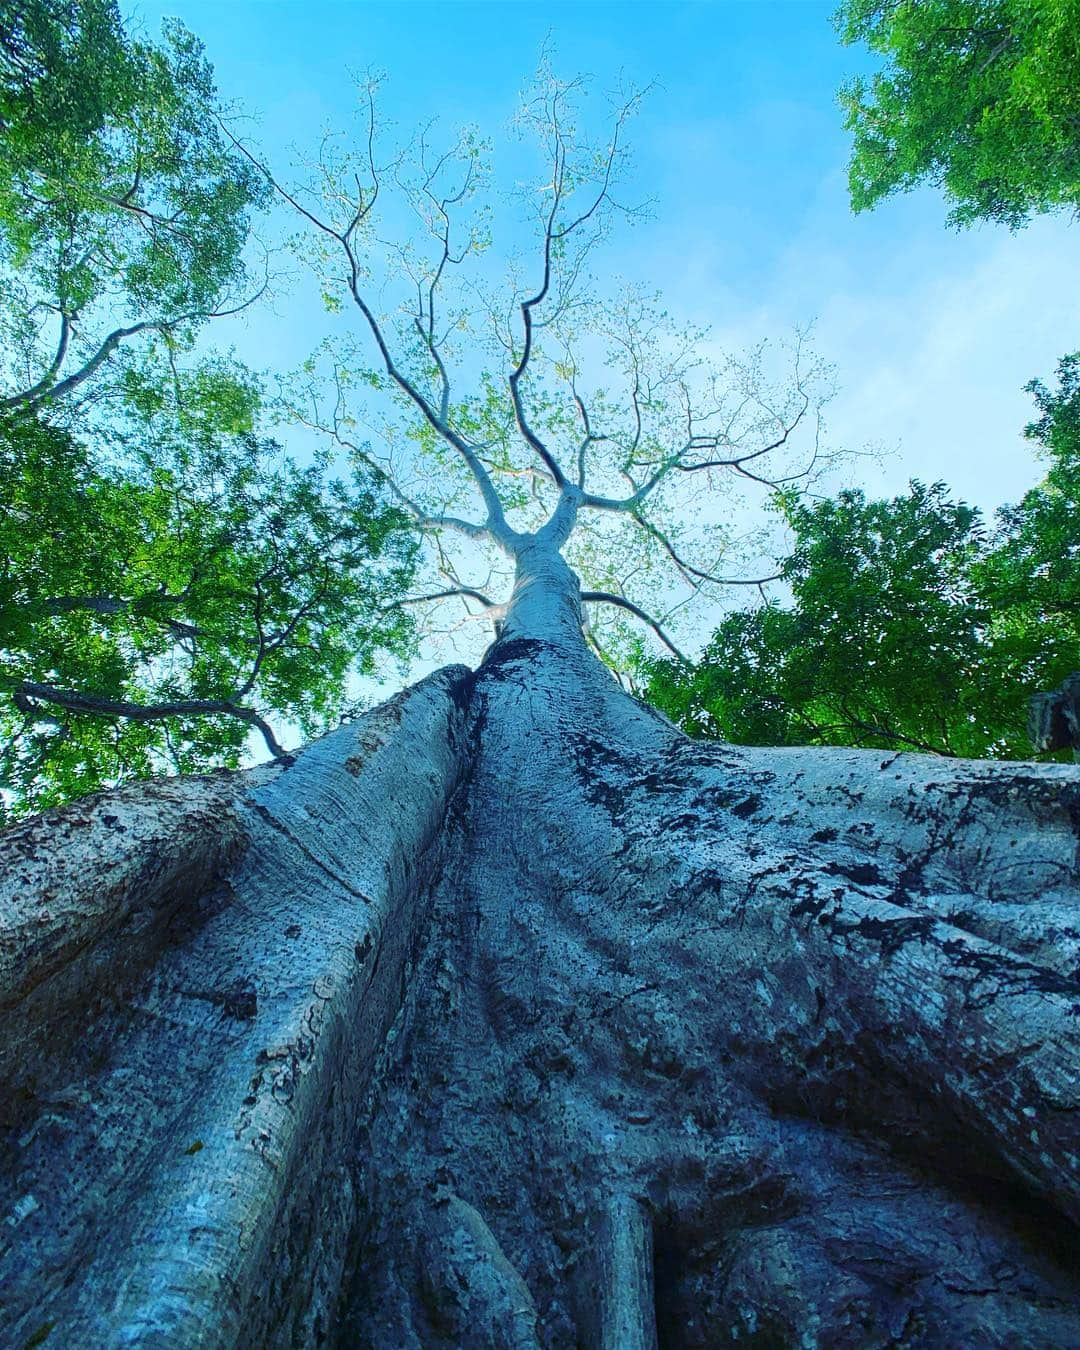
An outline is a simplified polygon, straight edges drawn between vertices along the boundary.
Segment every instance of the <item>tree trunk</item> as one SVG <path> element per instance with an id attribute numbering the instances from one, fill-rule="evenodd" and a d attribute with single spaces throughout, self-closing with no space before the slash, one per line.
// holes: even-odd
<path id="1" fill-rule="evenodd" d="M 0 1058 L 6 1078 L 0 1332 L 2 1344 L 375 1346 L 1078 1345 L 1080 1281 L 1071 1266 L 1080 1211 L 1076 1013 L 1080 1008 L 1077 866 L 1080 772 L 1072 767 L 986 764 L 852 750 L 751 750 L 692 741 L 620 690 L 582 644 L 575 579 L 556 553 L 525 551 L 502 633 L 477 673 L 452 667 L 309 747 L 291 767 L 132 787 L 90 799 L 6 833 L 0 913 Z"/>

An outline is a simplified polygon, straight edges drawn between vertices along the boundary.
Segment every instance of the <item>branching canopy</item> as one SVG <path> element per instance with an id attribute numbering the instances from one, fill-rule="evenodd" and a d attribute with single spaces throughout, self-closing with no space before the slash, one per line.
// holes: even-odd
<path id="1" fill-rule="evenodd" d="M 434 129 L 424 129 L 406 150 L 382 154 L 373 86 L 366 89 L 360 150 L 327 138 L 301 186 L 289 186 L 236 140 L 308 227 L 301 244 L 329 310 L 355 314 L 356 328 L 323 344 L 288 391 L 291 414 L 378 475 L 421 533 L 437 580 L 424 594 L 456 598 L 475 614 L 478 592 L 501 592 L 482 612 L 495 616 L 506 595 L 510 567 L 526 539 L 563 549 L 597 603 L 640 618 L 671 648 L 668 622 L 704 590 L 768 580 L 744 566 L 753 543 L 732 489 L 765 494 L 784 484 L 808 481 L 825 466 L 820 408 L 828 394 L 828 374 L 797 335 L 778 378 L 776 354 L 761 346 L 744 358 L 715 357 L 706 331 L 679 328 L 645 293 L 599 287 L 589 273 L 602 260 L 611 226 L 641 213 L 621 198 L 627 127 L 640 99 L 635 93 L 614 100 L 602 137 L 586 133 L 577 115 L 586 89 L 581 81 L 560 82 L 544 67 L 518 118 L 518 131 L 540 149 L 539 185 L 502 200 L 488 191 L 490 147 L 467 133 L 445 149 L 434 149 Z M 509 284 L 486 256 L 490 240 L 524 212 L 532 228 L 536 251 L 512 265 Z"/>

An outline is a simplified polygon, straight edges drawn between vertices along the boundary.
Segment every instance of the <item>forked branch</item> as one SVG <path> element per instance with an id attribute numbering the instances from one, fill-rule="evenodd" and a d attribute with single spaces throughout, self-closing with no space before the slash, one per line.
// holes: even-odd
<path id="1" fill-rule="evenodd" d="M 569 195 L 573 169 L 569 162 L 570 145 L 561 121 L 562 87 L 555 86 L 545 111 L 552 147 L 551 205 L 544 218 L 541 280 L 536 291 L 521 301 L 519 310 L 522 326 L 522 348 L 507 379 L 517 426 L 522 437 L 538 456 L 558 488 L 566 487 L 566 478 L 557 460 L 532 427 L 524 405 L 521 384 L 533 355 L 537 312 L 548 298 L 552 289 L 556 249 L 563 250 L 567 239 L 595 216 L 609 200 L 612 177 L 619 153 L 621 128 L 638 99 L 632 99 L 620 109 L 616 117 L 598 186 L 588 205 L 572 220 L 560 224 L 560 212 Z"/>
<path id="2" fill-rule="evenodd" d="M 264 176 L 270 188 L 314 227 L 337 244 L 347 265 L 346 284 L 350 298 L 361 315 L 377 349 L 386 374 L 438 436 L 458 454 L 468 469 L 481 495 L 486 511 L 484 530 L 488 536 L 505 547 L 512 537 L 500 499 L 490 476 L 470 442 L 454 428 L 449 417 L 448 381 L 436 348 L 433 352 L 442 371 L 443 383 L 439 406 L 435 406 L 412 377 L 398 364 L 383 326 L 363 291 L 361 283 L 362 270 L 357 249 L 358 232 L 371 215 L 380 190 L 380 172 L 374 159 L 374 100 L 368 91 L 368 112 L 367 169 L 370 185 L 366 193 L 357 176 L 356 198 L 351 202 L 348 219 L 344 225 L 336 225 L 309 209 L 280 183 L 266 164 L 260 160 L 222 124 L 232 143 Z"/>
<path id="3" fill-rule="evenodd" d="M 172 333 L 185 325 L 238 314 L 258 301 L 266 291 L 268 282 L 264 281 L 257 292 L 232 307 L 203 311 L 192 311 L 169 318 L 145 320 L 129 326 L 116 328 L 106 336 L 79 369 L 57 382 L 69 351 L 74 322 L 68 315 L 62 315 L 61 331 L 56 352 L 46 373 L 31 387 L 0 399 L 0 407 L 35 407 L 45 402 L 63 399 L 89 380 L 113 355 L 124 342 L 145 332 Z"/>

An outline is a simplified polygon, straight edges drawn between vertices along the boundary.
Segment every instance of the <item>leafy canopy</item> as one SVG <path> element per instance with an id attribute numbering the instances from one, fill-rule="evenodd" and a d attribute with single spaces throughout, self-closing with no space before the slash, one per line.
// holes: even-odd
<path id="1" fill-rule="evenodd" d="M 1080 206 L 1080 3 L 1076 0 L 844 0 L 835 19 L 844 43 L 863 42 L 886 63 L 870 80 L 853 79 L 840 94 L 854 139 L 850 173 L 851 200 L 857 212 L 874 206 L 883 198 L 926 182 L 942 187 L 952 206 L 950 221 L 961 226 L 983 218 L 1018 228 L 1034 214 Z"/>
<path id="2" fill-rule="evenodd" d="M 1000 510 L 995 530 L 986 529 L 975 509 L 950 499 L 944 485 L 912 484 L 908 495 L 872 502 L 855 490 L 815 504 L 786 494 L 777 503 L 794 536 L 794 547 L 779 568 L 791 591 L 791 604 L 740 610 L 726 617 L 696 666 L 666 660 L 651 666 L 647 697 L 694 734 L 753 744 L 840 744 L 1002 758 L 1029 758 L 1026 709 L 1031 694 L 1056 686 L 1076 667 L 1080 640 L 1080 357 L 1064 359 L 1057 391 L 1031 384 L 1042 416 L 1026 430 L 1050 456 L 1049 474 L 1017 504 Z"/>
<path id="3" fill-rule="evenodd" d="M 183 411 L 162 403 L 162 390 L 150 383 L 131 390 L 139 431 L 115 465 L 97 463 L 84 442 L 24 411 L 0 418 L 0 778 L 16 810 L 46 807 L 121 777 L 147 774 L 166 765 L 183 772 L 238 764 L 251 725 L 262 729 L 272 752 L 281 752 L 266 717 L 287 718 L 308 735 L 320 730 L 342 710 L 347 672 L 371 673 L 379 650 L 406 651 L 411 629 L 402 610 L 386 606 L 409 582 L 414 547 L 399 512 L 382 507 L 369 487 L 333 480 L 321 463 L 301 470 L 255 430 L 256 390 L 219 362 L 198 366 L 185 385 Z"/>
<path id="4" fill-rule="evenodd" d="M 388 507 L 369 471 L 337 480 L 325 456 L 300 469 L 267 434 L 258 381 L 231 359 L 190 355 L 199 330 L 210 318 L 251 299 L 245 272 L 251 214 L 266 198 L 265 181 L 222 130 L 212 73 L 195 38 L 171 24 L 160 47 L 128 38 L 112 0 L 0 0 L 0 808 L 7 816 L 46 806 L 126 776 L 236 764 L 253 727 L 275 754 L 283 751 L 267 719 L 287 719 L 310 735 L 345 707 L 347 673 L 370 671 L 382 653 L 406 654 L 412 627 L 395 606 L 412 574 L 414 549 L 400 510 Z"/>
<path id="5" fill-rule="evenodd" d="M 0 320 L 6 405 L 34 404 L 47 397 L 66 396 L 94 378 L 118 347 L 145 333 L 167 334 L 183 344 L 212 315 L 240 303 L 246 281 L 244 255 L 251 211 L 266 198 L 263 182 L 220 132 L 212 73 L 195 38 L 178 24 L 167 24 L 162 48 L 126 38 L 113 0 L 0 0 L 0 247 Z"/>

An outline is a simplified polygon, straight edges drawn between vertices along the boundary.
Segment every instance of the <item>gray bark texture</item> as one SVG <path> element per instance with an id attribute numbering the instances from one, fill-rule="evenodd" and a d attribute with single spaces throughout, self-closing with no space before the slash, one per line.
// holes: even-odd
<path id="1" fill-rule="evenodd" d="M 0 1345 L 86 1346 L 654 1347 L 658 1346 L 1074 1346 L 1080 1343 L 1080 1087 L 1078 1083 L 1080 770 L 843 750 L 747 749 L 692 741 L 622 691 L 584 646 L 576 582 L 556 551 L 521 548 L 518 583 L 497 640 L 477 672 L 451 667 L 310 746 L 291 766 L 127 787 L 38 818 L 0 837 L 0 1061 L 4 1072 L 0 1272 Z"/>

